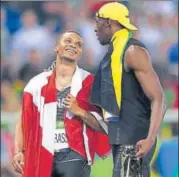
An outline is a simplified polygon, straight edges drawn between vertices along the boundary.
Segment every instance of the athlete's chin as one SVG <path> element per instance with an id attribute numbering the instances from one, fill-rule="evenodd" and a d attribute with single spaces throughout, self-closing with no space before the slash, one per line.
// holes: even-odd
<path id="1" fill-rule="evenodd" d="M 100 44 L 104 46 L 109 44 L 109 42 L 104 40 L 98 39 Z"/>
<path id="2" fill-rule="evenodd" d="M 76 58 L 73 57 L 68 55 L 64 55 L 62 58 L 66 61 L 71 62 L 72 63 L 76 61 Z"/>

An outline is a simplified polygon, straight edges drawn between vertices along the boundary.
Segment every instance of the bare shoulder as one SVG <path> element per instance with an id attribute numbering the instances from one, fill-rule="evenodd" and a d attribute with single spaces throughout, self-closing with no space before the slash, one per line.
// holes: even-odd
<path id="1" fill-rule="evenodd" d="M 133 45 L 131 45 L 127 50 L 125 54 L 125 60 L 127 65 L 131 68 L 135 70 L 146 70 L 150 68 L 151 70 L 152 66 L 151 58 L 148 52 L 145 48 L 139 46 Z"/>

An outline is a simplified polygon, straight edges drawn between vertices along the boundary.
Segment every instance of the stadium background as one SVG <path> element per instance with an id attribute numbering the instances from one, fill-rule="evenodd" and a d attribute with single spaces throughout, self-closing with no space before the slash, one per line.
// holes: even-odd
<path id="1" fill-rule="evenodd" d="M 1 2 L 1 177 L 15 177 L 11 165 L 11 158 L 13 139 L 13 132 L 15 127 L 15 123 L 20 116 L 21 104 L 21 94 L 24 86 L 30 78 L 47 68 L 55 58 L 55 54 L 54 49 L 57 36 L 61 33 L 68 30 L 76 30 L 84 37 L 85 43 L 85 52 L 80 62 L 80 66 L 90 71 L 94 72 L 101 59 L 106 48 L 99 45 L 94 32 L 94 26 L 95 24 L 93 16 L 96 10 L 100 7 L 103 2 L 87 0 L 80 0 L 76 1 L 70 0 L 65 1 L 51 2 L 29 2 L 16 1 L 6 2 Z M 178 5 L 178 1 L 145 1 L 133 0 L 123 2 L 128 5 L 131 11 L 132 21 L 139 27 L 139 31 L 134 35 L 145 43 L 149 50 L 152 57 L 152 61 L 164 88 L 169 109 L 165 118 L 159 137 L 158 148 L 152 163 L 152 177 L 178 177 L 178 108 L 178 14 L 177 9 Z M 112 161 L 111 157 L 103 161 L 96 157 L 96 162 L 92 171 L 91 177 L 111 177 Z"/>

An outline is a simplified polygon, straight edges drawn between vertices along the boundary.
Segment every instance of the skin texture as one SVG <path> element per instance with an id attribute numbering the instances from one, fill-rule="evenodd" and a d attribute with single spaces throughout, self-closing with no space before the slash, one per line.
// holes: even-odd
<path id="1" fill-rule="evenodd" d="M 75 71 L 78 62 L 82 54 L 83 50 L 83 39 L 77 34 L 73 32 L 68 32 L 63 34 L 59 37 L 59 38 L 55 51 L 57 52 L 56 67 L 56 88 L 59 90 L 63 89 L 62 88 L 71 84 L 72 77 Z M 66 108 L 81 119 L 83 121 L 90 127 L 98 131 L 104 132 L 104 131 L 94 116 L 90 114 L 86 111 L 79 107 L 78 103 L 75 97 L 74 97 L 70 94 L 67 95 L 65 102 Z M 13 166 L 15 171 L 21 174 L 23 173 L 24 156 L 23 151 L 23 136 L 21 120 L 19 120 L 16 126 L 14 142 L 15 146 L 15 153 L 12 160 L 12 164 Z"/>
<path id="2" fill-rule="evenodd" d="M 83 39 L 78 34 L 71 32 L 67 33 L 65 33 L 60 36 L 58 40 L 58 44 L 57 45 L 56 50 L 58 57 L 58 58 L 63 59 L 68 58 L 70 62 L 71 59 L 71 62 L 77 63 L 77 62 L 80 58 L 82 54 L 83 50 Z"/>
<path id="3" fill-rule="evenodd" d="M 105 45 L 109 44 L 112 37 L 112 35 L 110 31 L 110 25 L 108 20 L 106 19 L 96 17 L 95 19 L 96 21 L 96 27 L 95 31 L 98 39 L 101 45 Z"/>
<path id="4" fill-rule="evenodd" d="M 164 94 L 163 90 L 159 81 L 158 77 L 153 68 L 150 57 L 147 51 L 144 49 L 137 46 L 130 46 L 126 52 L 125 57 L 126 64 L 132 69 L 134 70 L 135 74 L 135 75 L 143 89 L 143 90 L 148 98 L 150 99 L 151 103 L 151 119 L 149 132 L 147 138 L 138 142 L 136 145 L 137 153 L 136 151 L 136 156 L 139 157 L 143 157 L 148 153 L 152 146 L 160 128 L 164 115 L 166 111 L 166 106 Z M 115 32 L 122 29 L 123 27 L 115 21 L 109 19 L 97 18 L 96 19 L 96 27 L 95 31 L 99 40 L 100 44 L 105 45 L 109 44 L 112 37 Z"/>
<path id="5" fill-rule="evenodd" d="M 150 127 L 148 135 L 148 137 L 144 140 L 139 141 L 136 146 L 137 148 L 137 152 L 136 156 L 139 157 L 143 157 L 148 153 L 152 146 L 157 135 L 164 116 L 165 110 L 166 112 L 166 107 L 164 93 L 160 83 L 159 79 L 152 66 L 151 60 L 149 55 L 147 51 L 144 49 L 137 46 L 132 46 L 127 50 L 125 58 L 126 63 L 130 68 L 134 69 L 135 75 L 143 89 L 144 92 L 151 102 L 151 110 L 152 108 Z"/>
<path id="6" fill-rule="evenodd" d="M 22 131 L 21 120 L 19 120 L 16 125 L 15 131 L 15 135 L 19 135 L 14 137 L 14 142 L 15 150 L 14 155 L 12 160 L 12 164 L 14 168 L 14 170 L 18 173 L 22 174 L 23 172 L 22 166 L 24 163 L 24 155 L 22 151 L 23 147 L 23 138 Z"/>
<path id="7" fill-rule="evenodd" d="M 107 19 L 96 17 L 95 19 L 96 23 L 96 27 L 95 31 L 98 39 L 101 45 L 107 45 L 109 44 L 114 33 L 120 29 L 124 29 L 123 28 L 118 22 L 113 20 Z"/>

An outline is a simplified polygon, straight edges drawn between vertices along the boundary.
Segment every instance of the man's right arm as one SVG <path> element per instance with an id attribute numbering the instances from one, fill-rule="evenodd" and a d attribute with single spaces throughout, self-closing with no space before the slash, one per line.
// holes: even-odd
<path id="1" fill-rule="evenodd" d="M 17 123 L 16 125 L 14 139 L 14 155 L 12 160 L 12 164 L 13 166 L 15 171 L 21 174 L 23 173 L 22 165 L 24 165 L 24 153 L 23 146 L 24 148 L 23 143 L 23 136 L 21 118 Z"/>
<path id="2" fill-rule="evenodd" d="M 24 152 L 23 145 L 23 137 L 22 126 L 22 122 L 20 118 L 16 125 L 14 139 L 14 154 L 16 154 L 20 152 Z"/>
<path id="3" fill-rule="evenodd" d="M 28 147 L 27 142 L 28 144 L 28 141 L 24 141 L 28 139 L 32 124 L 33 111 L 32 110 L 32 103 L 33 101 L 31 91 L 32 93 L 32 84 L 29 82 L 25 88 L 23 93 L 22 102 L 22 113 L 21 117 L 17 123 L 16 126 L 15 130 L 14 143 L 14 155 L 12 160 L 12 164 L 14 168 L 15 171 L 21 174 L 23 173 L 22 165 L 24 165 L 24 158 L 26 147 Z"/>

